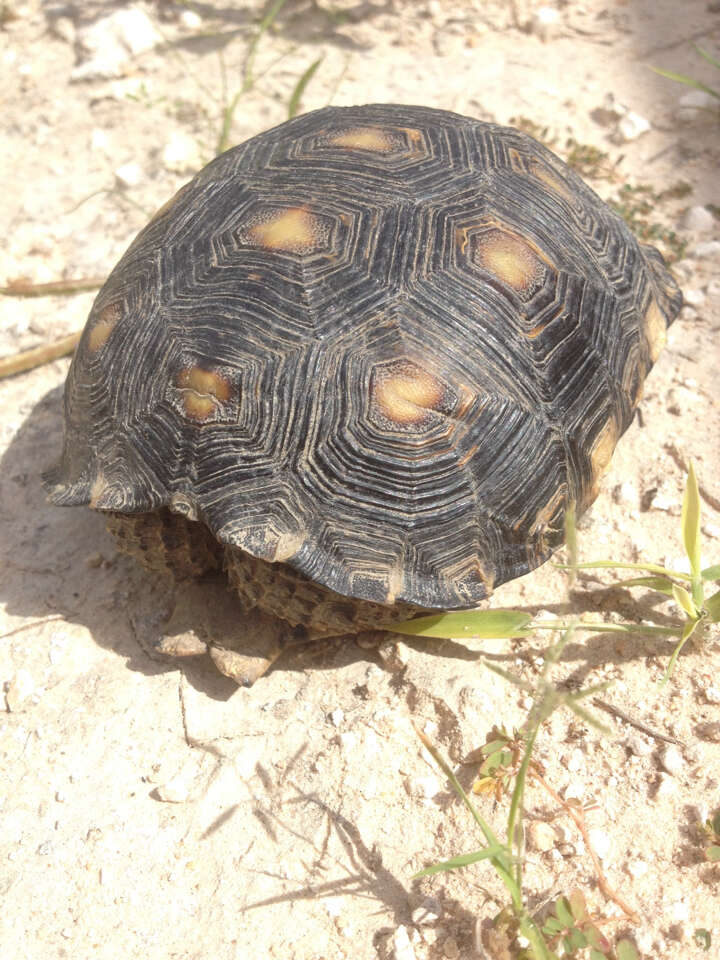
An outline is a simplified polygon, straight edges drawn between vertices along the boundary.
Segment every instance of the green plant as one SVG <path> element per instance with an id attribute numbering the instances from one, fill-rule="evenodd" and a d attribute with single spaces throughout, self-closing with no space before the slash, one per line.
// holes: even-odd
<path id="1" fill-rule="evenodd" d="M 702 91 L 719 100 L 720 100 L 720 91 L 713 88 L 687 75 L 676 73 L 656 67 L 650 66 L 655 73 L 679 83 Z M 697 45 L 693 44 L 694 49 L 708 62 L 716 68 L 720 70 L 720 61 L 701 48 Z"/>
<path id="2" fill-rule="evenodd" d="M 563 619 L 534 621 L 531 614 L 518 610 L 489 610 L 430 615 L 388 627 L 391 631 L 409 635 L 443 638 L 487 638 L 492 637 L 527 638 L 536 630 L 566 630 L 571 627 L 576 630 L 604 633 L 609 632 L 680 637 L 670 660 L 663 681 L 669 678 L 679 655 L 688 639 L 697 631 L 701 633 L 709 623 L 720 622 L 720 590 L 706 597 L 707 584 L 720 579 L 720 563 L 702 568 L 701 561 L 699 488 L 692 463 L 689 468 L 682 510 L 682 536 L 690 567 L 690 572 L 672 570 L 653 563 L 625 563 L 605 560 L 557 565 L 573 574 L 579 570 L 606 568 L 636 570 L 649 575 L 617 581 L 614 585 L 628 588 L 641 587 L 674 598 L 683 619 L 677 626 L 671 627 L 648 624 Z M 574 541 L 574 524 L 570 523 L 569 543 Z"/>
<path id="3" fill-rule="evenodd" d="M 705 838 L 707 845 L 705 851 L 705 855 L 708 861 L 715 863 L 720 863 L 720 809 L 712 817 L 702 824 L 700 828 Z"/>
<path id="4" fill-rule="evenodd" d="M 662 246 L 667 259 L 671 262 L 681 259 L 684 254 L 687 245 L 686 241 L 680 239 L 674 231 L 652 219 L 659 201 L 671 195 L 667 192 L 658 193 L 648 184 L 625 184 L 621 186 L 616 196 L 608 201 L 610 206 L 622 217 L 639 240 L 645 243 L 657 243 Z"/>
<path id="5" fill-rule="evenodd" d="M 483 861 L 489 861 L 510 895 L 510 906 L 498 914 L 494 922 L 494 938 L 502 940 L 506 955 L 522 960 L 557 960 L 559 948 L 568 956 L 588 947 L 591 960 L 639 960 L 631 941 L 622 940 L 615 946 L 598 930 L 603 918 L 591 917 L 582 892 L 575 891 L 555 902 L 553 914 L 541 920 L 528 911 L 523 893 L 523 822 L 524 798 L 528 782 L 533 781 L 543 786 L 575 821 L 590 849 L 581 809 L 562 799 L 544 779 L 542 768 L 531 756 L 541 727 L 556 709 L 566 706 L 593 725 L 600 726 L 579 702 L 606 686 L 602 685 L 571 693 L 559 690 L 550 681 L 550 675 L 572 633 L 569 629 L 560 641 L 547 649 L 540 675 L 534 685 L 490 664 L 484 665 L 532 694 L 533 704 L 523 727 L 511 735 L 495 727 L 478 753 L 484 758 L 474 792 L 494 791 L 497 800 L 505 792 L 511 793 L 504 839 L 500 839 L 481 815 L 460 784 L 454 772 L 425 734 L 415 728 L 421 741 L 445 775 L 479 827 L 486 843 L 480 849 L 433 864 L 416 874 L 417 878 L 464 867 Z M 629 919 L 638 920 L 637 916 L 609 886 L 596 859 L 593 855 L 600 888 L 617 904 Z"/>

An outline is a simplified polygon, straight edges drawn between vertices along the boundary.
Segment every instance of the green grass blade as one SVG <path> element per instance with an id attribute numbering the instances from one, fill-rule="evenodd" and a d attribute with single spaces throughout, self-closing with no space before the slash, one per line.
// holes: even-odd
<path id="1" fill-rule="evenodd" d="M 682 508 L 682 526 L 684 546 L 690 562 L 691 573 L 694 578 L 699 578 L 701 574 L 700 543 L 700 503 L 698 486 L 693 464 L 690 461 Z"/>
<path id="2" fill-rule="evenodd" d="M 505 610 L 486 610 L 461 612 L 426 616 L 387 627 L 388 630 L 406 635 L 442 638 L 475 638 L 479 639 L 529 637 L 532 631 L 526 628 L 532 619 L 532 615 L 521 611 Z"/>
<path id="3" fill-rule="evenodd" d="M 303 73 L 299 79 L 291 95 L 288 105 L 288 119 L 291 119 L 297 115 L 302 97 L 308 84 L 323 61 L 324 57 L 321 56 L 310 65 Z"/>
<path id="4" fill-rule="evenodd" d="M 693 45 L 695 49 L 702 57 L 716 68 L 720 69 L 720 60 L 716 59 L 706 51 L 701 48 L 698 45 L 694 44 Z"/>
<path id="5" fill-rule="evenodd" d="M 493 858 L 503 854 L 506 849 L 501 845 L 489 846 L 473 852 L 456 856 L 444 861 L 433 864 L 427 867 L 413 875 L 412 879 L 433 875 L 437 873 L 450 871 L 461 868 L 480 861 Z"/>
<path id="6" fill-rule="evenodd" d="M 662 76 L 695 89 L 701 90 L 720 100 L 720 92 L 716 91 L 712 88 L 686 75 L 676 73 L 652 66 L 651 65 L 650 69 Z"/>
<path id="7" fill-rule="evenodd" d="M 701 571 L 701 575 L 704 581 L 705 580 L 711 581 L 716 580 L 720 580 L 720 564 L 715 564 L 717 565 L 710 566 Z"/>
<path id="8" fill-rule="evenodd" d="M 698 618 L 698 612 L 692 597 L 686 589 L 673 583 L 672 588 L 672 594 L 675 600 L 689 618 L 694 619 Z"/>
<path id="9" fill-rule="evenodd" d="M 666 684 L 670 678 L 674 670 L 675 664 L 685 644 L 701 621 L 697 619 L 685 621 L 680 641 L 675 648 L 672 654 L 666 670 L 660 682 L 660 686 Z"/>
<path id="10" fill-rule="evenodd" d="M 658 577 L 638 577 L 616 581 L 612 586 L 621 587 L 626 587 L 643 586 L 672 597 L 672 582 L 666 578 Z"/>
<path id="11" fill-rule="evenodd" d="M 579 563 L 576 568 L 580 570 L 587 569 L 625 569 L 643 571 L 653 574 L 657 574 L 664 577 L 672 577 L 678 579 L 691 580 L 691 574 L 685 571 L 680 571 L 670 570 L 662 566 L 655 564 L 649 564 L 625 562 L 601 561 L 591 561 L 593 562 Z M 562 569 L 570 569 L 569 565 L 559 564 L 555 565 Z"/>
<path id="12" fill-rule="evenodd" d="M 704 606 L 709 618 L 712 622 L 716 622 L 720 621 L 720 591 L 718 591 L 706 600 Z"/>

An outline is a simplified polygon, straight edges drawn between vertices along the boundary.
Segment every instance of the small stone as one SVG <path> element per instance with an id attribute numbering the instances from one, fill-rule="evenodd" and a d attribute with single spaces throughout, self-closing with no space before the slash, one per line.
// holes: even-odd
<path id="1" fill-rule="evenodd" d="M 637 879 L 645 875 L 649 869 L 648 863 L 642 860 L 639 859 L 635 860 L 627 861 L 626 867 L 627 871 L 633 878 Z"/>
<path id="2" fill-rule="evenodd" d="M 190 793 L 188 785 L 184 778 L 178 774 L 166 783 L 156 788 L 156 794 L 158 798 L 164 802 L 177 803 L 185 803 L 189 798 Z"/>
<path id="3" fill-rule="evenodd" d="M 201 16 L 192 10 L 187 9 L 182 11 L 179 18 L 179 22 L 186 30 L 196 30 L 201 28 L 203 22 Z"/>
<path id="4" fill-rule="evenodd" d="M 720 705 L 720 687 L 712 685 L 708 685 L 703 688 L 703 696 L 707 703 L 711 705 Z"/>
<path id="5" fill-rule="evenodd" d="M 699 205 L 694 205 L 687 210 L 681 222 L 681 226 L 685 229 L 698 233 L 706 233 L 713 230 L 715 226 L 715 217 L 705 206 Z M 693 252 L 697 257 L 697 249 Z"/>
<path id="6" fill-rule="evenodd" d="M 585 785 L 578 780 L 570 781 L 563 792 L 564 798 L 567 800 L 580 800 L 583 798 L 585 791 Z"/>
<path id="7" fill-rule="evenodd" d="M 707 522 L 702 525 L 702 530 L 703 534 L 713 539 L 720 539 L 720 525 L 711 522 Z"/>
<path id="8" fill-rule="evenodd" d="M 392 937 L 393 955 L 394 960 L 416 960 L 416 955 L 411 942 L 408 928 L 404 926 L 398 926 L 394 932 Z"/>
<path id="9" fill-rule="evenodd" d="M 66 796 L 62 792 L 58 790 L 55 794 L 55 798 L 56 802 L 60 803 L 64 803 L 66 799 Z"/>
<path id="10" fill-rule="evenodd" d="M 717 278 L 713 278 L 706 284 L 705 289 L 705 293 L 709 296 L 720 296 L 720 279 Z"/>
<path id="11" fill-rule="evenodd" d="M 677 782 L 673 777 L 666 773 L 660 773 L 658 783 L 656 794 L 658 798 L 670 797 L 677 793 Z"/>
<path id="12" fill-rule="evenodd" d="M 685 768 L 685 761 L 680 751 L 677 746 L 670 744 L 663 751 L 661 755 L 661 760 L 662 766 L 666 772 L 674 776 L 678 776 L 682 774 Z"/>
<path id="13" fill-rule="evenodd" d="M 637 504 L 639 499 L 638 491 L 634 484 L 629 481 L 625 481 L 613 487 L 612 495 L 614 502 L 618 503 L 633 504 Z"/>
<path id="14" fill-rule="evenodd" d="M 335 727 L 339 727 L 343 723 L 345 715 L 343 709 L 337 708 L 329 713 L 329 717 L 331 721 Z"/>
<path id="15" fill-rule="evenodd" d="M 438 795 L 442 790 L 442 786 L 438 779 L 431 775 L 417 776 L 407 778 L 405 782 L 406 790 L 410 796 L 425 799 L 431 799 Z"/>
<path id="16" fill-rule="evenodd" d="M 720 241 L 714 240 L 698 243 L 692 252 L 692 255 L 698 259 L 707 259 L 720 257 Z M 715 222 L 713 217 L 713 226 Z"/>
<path id="17" fill-rule="evenodd" d="M 77 33 L 77 47 L 81 54 L 81 61 L 71 72 L 71 79 L 75 81 L 118 78 L 122 76 L 130 59 L 151 49 L 163 41 L 162 35 L 158 32 L 146 12 L 138 7 L 131 6 L 91 22 Z"/>
<path id="18" fill-rule="evenodd" d="M 69 45 L 74 46 L 76 38 L 75 24 L 71 18 L 67 16 L 60 16 L 51 20 L 51 28 L 53 33 L 61 39 L 66 41 Z"/>
<path id="19" fill-rule="evenodd" d="M 411 653 L 410 648 L 402 642 L 389 639 L 384 639 L 377 645 L 377 652 L 385 667 L 394 672 L 398 672 L 404 669 L 407 665 L 409 661 Z"/>
<path id="20" fill-rule="evenodd" d="M 650 504 L 653 509 L 659 510 L 664 512 L 673 513 L 680 510 L 675 499 L 660 491 L 658 491 L 653 497 Z"/>
<path id="21" fill-rule="evenodd" d="M 20 668 L 11 679 L 7 685 L 5 694 L 6 706 L 8 712 L 16 712 L 24 708 L 31 699 L 35 691 L 35 684 L 32 675 L 25 668 Z"/>
<path id="22" fill-rule="evenodd" d="M 577 855 L 576 846 L 572 843 L 562 843 L 558 848 L 560 855 L 565 859 L 570 859 Z"/>
<path id="23" fill-rule="evenodd" d="M 567 769 L 571 772 L 577 772 L 585 768 L 585 756 L 582 750 L 577 746 L 571 753 L 567 763 Z"/>
<path id="24" fill-rule="evenodd" d="M 686 303 L 695 307 L 701 306 L 705 303 L 706 297 L 704 293 L 701 289 L 693 288 L 683 290 L 683 296 Z"/>
<path id="25" fill-rule="evenodd" d="M 540 852 L 547 852 L 554 848 L 558 838 L 555 829 L 549 824 L 543 821 L 533 821 L 530 825 L 528 832 L 531 846 L 536 850 Z"/>
<path id="26" fill-rule="evenodd" d="M 449 937 L 444 942 L 442 946 L 443 954 L 449 960 L 456 960 L 460 955 L 460 951 L 457 942 L 453 937 Z"/>
<path id="27" fill-rule="evenodd" d="M 677 115 L 679 119 L 686 121 L 691 121 L 695 119 L 703 112 L 717 110 L 717 100 L 713 96 L 702 90 L 692 90 L 683 94 L 678 100 L 678 106 Z"/>
<path id="28" fill-rule="evenodd" d="M 176 131 L 163 149 L 162 160 L 164 167 L 172 172 L 181 173 L 194 172 L 202 166 L 202 160 L 197 142 L 188 134 Z"/>
<path id="29" fill-rule="evenodd" d="M 592 828 L 588 830 L 588 836 L 591 845 L 597 856 L 601 860 L 606 860 L 610 852 L 612 841 L 610 836 L 604 829 L 598 828 Z"/>
<path id="30" fill-rule="evenodd" d="M 434 923 L 441 919 L 443 911 L 441 906 L 438 900 L 434 898 L 426 898 L 419 907 L 412 912 L 412 921 L 414 925 L 421 926 Z"/>
<path id="31" fill-rule="evenodd" d="M 345 750 L 353 750 L 357 745 L 357 735 L 351 731 L 346 731 L 339 734 L 337 739 Z"/>
<path id="32" fill-rule="evenodd" d="M 689 908 L 687 903 L 683 900 L 677 900 L 670 904 L 665 913 L 665 916 L 668 921 L 672 923 L 683 923 L 689 919 Z"/>
<path id="33" fill-rule="evenodd" d="M 143 172 L 140 166 L 135 163 L 127 163 L 117 168 L 114 172 L 115 177 L 119 185 L 124 188 L 128 188 L 136 186 L 143 180 Z"/>
<path id="34" fill-rule="evenodd" d="M 720 742 L 720 721 L 701 723 L 697 725 L 696 730 L 697 734 L 700 738 L 709 742 Z"/>
<path id="35" fill-rule="evenodd" d="M 618 123 L 618 138 L 623 142 L 629 142 L 638 138 L 643 134 L 651 130 L 651 124 L 646 118 L 633 111 L 629 111 L 626 115 L 621 118 Z"/>
<path id="36" fill-rule="evenodd" d="M 530 25 L 530 30 L 544 42 L 546 42 L 551 39 L 557 34 L 560 23 L 560 15 L 558 11 L 551 7 L 544 6 L 538 9 L 533 16 Z"/>
<path id="37" fill-rule="evenodd" d="M 639 757 L 648 756 L 654 751 L 654 744 L 649 740 L 636 733 L 629 733 L 625 742 L 627 747 L 634 755 Z"/>

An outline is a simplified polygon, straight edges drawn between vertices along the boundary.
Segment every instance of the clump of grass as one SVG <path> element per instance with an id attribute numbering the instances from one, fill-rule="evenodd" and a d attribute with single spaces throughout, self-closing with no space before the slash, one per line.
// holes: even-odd
<path id="1" fill-rule="evenodd" d="M 519 960 L 558 960 L 560 949 L 566 956 L 588 949 L 591 960 L 640 960 L 634 946 L 627 938 L 614 943 L 599 930 L 605 919 L 591 914 L 582 891 L 574 890 L 556 900 L 551 911 L 544 919 L 532 914 L 526 905 L 523 888 L 524 798 L 528 782 L 540 783 L 573 818 L 591 850 L 581 808 L 563 800 L 544 778 L 542 768 L 533 758 L 533 751 L 541 728 L 555 710 L 566 706 L 587 723 L 600 726 L 581 704 L 582 700 L 606 687 L 604 683 L 572 693 L 560 690 L 550 682 L 550 675 L 572 633 L 570 628 L 560 640 L 546 651 L 541 675 L 533 685 L 489 663 L 487 667 L 533 695 L 533 704 L 522 730 L 511 736 L 496 728 L 480 752 L 485 758 L 475 792 L 485 792 L 489 786 L 496 795 L 508 791 L 510 798 L 504 839 L 497 836 L 463 789 L 452 769 L 426 735 L 415 728 L 419 738 L 450 782 L 480 830 L 485 842 L 480 849 L 429 866 L 416 874 L 416 878 L 461 868 L 487 860 L 503 883 L 510 897 L 510 904 L 496 916 L 493 922 L 492 939 L 494 947 Z M 594 857 L 599 886 L 620 908 L 627 920 L 637 922 L 639 917 L 608 884 L 602 872 L 598 858 Z"/>
<path id="2" fill-rule="evenodd" d="M 706 859 L 712 863 L 720 863 L 720 809 L 713 816 L 700 826 L 700 829 L 704 839 L 705 850 L 704 851 Z"/>
<path id="3" fill-rule="evenodd" d="M 646 243 L 653 243 L 661 245 L 668 261 L 675 262 L 683 257 L 687 244 L 671 229 L 652 219 L 658 202 L 671 196 L 667 191 L 658 193 L 650 186 L 646 184 L 631 185 L 626 183 L 619 190 L 615 198 L 609 201 L 609 205 L 622 217 L 639 240 Z M 684 190 L 684 185 L 678 189 Z"/>
<path id="4" fill-rule="evenodd" d="M 473 804 L 451 768 L 425 734 L 416 732 L 479 827 L 485 842 L 480 849 L 429 866 L 414 876 L 420 877 L 488 861 L 506 887 L 511 903 L 494 918 L 491 939 L 495 953 L 520 960 L 558 960 L 559 956 L 583 955 L 591 960 L 639 960 L 637 949 L 629 939 L 614 941 L 601 931 L 607 920 L 590 912 L 583 892 L 575 889 L 557 899 L 544 919 L 529 912 L 523 890 L 523 804 L 527 783 L 534 783 L 546 791 L 578 828 L 593 863 L 599 890 L 619 907 L 627 921 L 639 923 L 639 916 L 607 882 L 586 830 L 582 806 L 571 800 L 564 800 L 547 780 L 543 769 L 532 756 L 542 726 L 557 709 L 568 708 L 587 724 L 604 729 L 581 702 L 606 687 L 605 683 L 570 693 L 552 684 L 550 674 L 574 631 L 646 633 L 680 637 L 662 679 L 666 683 L 687 640 L 720 620 L 720 589 L 707 596 L 709 583 L 720 580 L 720 564 L 703 567 L 701 560 L 699 489 L 694 469 L 690 463 L 683 500 L 681 521 L 682 539 L 689 562 L 689 572 L 671 570 L 658 564 L 603 562 L 577 563 L 573 513 L 568 536 L 572 563 L 564 566 L 572 576 L 579 570 L 594 568 L 631 569 L 644 575 L 619 581 L 618 586 L 651 590 L 674 599 L 682 618 L 674 628 L 632 623 L 611 623 L 562 620 L 533 622 L 531 615 L 517 609 L 445 614 L 423 618 L 393 627 L 393 632 L 438 637 L 526 637 L 539 629 L 565 630 L 561 640 L 546 650 L 539 678 L 533 684 L 487 662 L 485 666 L 531 695 L 532 705 L 524 724 L 512 733 L 494 726 L 483 745 L 465 760 L 480 763 L 472 793 L 493 795 L 498 803 L 506 793 L 510 798 L 505 837 L 498 837 Z M 720 811 L 701 827 L 706 844 L 706 859 L 720 863 Z"/>

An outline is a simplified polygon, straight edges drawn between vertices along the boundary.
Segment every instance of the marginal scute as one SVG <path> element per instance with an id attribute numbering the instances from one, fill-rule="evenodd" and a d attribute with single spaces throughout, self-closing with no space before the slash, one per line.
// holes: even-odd
<path id="1" fill-rule="evenodd" d="M 652 362 L 655 363 L 659 357 L 666 342 L 667 335 L 666 330 L 667 325 L 666 319 L 660 310 L 656 300 L 653 297 L 645 313 L 643 322 L 645 334 Z"/>
<path id="2" fill-rule="evenodd" d="M 104 346 L 113 330 L 122 316 L 122 311 L 119 305 L 115 303 L 111 303 L 103 308 L 98 317 L 89 328 L 87 334 L 87 348 L 91 354 L 95 354 Z"/>
<path id="3" fill-rule="evenodd" d="M 597 435 L 591 449 L 590 456 L 593 476 L 596 480 L 602 477 L 608 470 L 614 450 L 618 440 L 618 431 L 616 421 L 611 417 Z"/>

